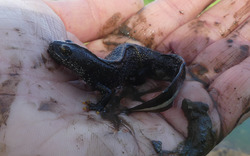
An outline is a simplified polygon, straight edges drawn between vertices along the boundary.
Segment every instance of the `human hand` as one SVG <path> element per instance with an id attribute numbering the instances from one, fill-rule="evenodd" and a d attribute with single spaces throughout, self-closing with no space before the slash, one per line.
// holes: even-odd
<path id="1" fill-rule="evenodd" d="M 5 50 L 1 51 L 1 104 L 3 108 L 1 130 L 2 141 L 5 152 L 14 155 L 32 155 L 36 154 L 45 155 L 58 154 L 71 155 L 117 155 L 122 153 L 126 155 L 149 155 L 156 154 L 151 144 L 151 140 L 160 140 L 163 144 L 163 149 L 172 150 L 187 136 L 187 122 L 180 107 L 183 98 L 188 98 L 194 101 L 201 101 L 209 105 L 209 114 L 219 140 L 232 130 L 249 107 L 249 87 L 247 59 L 236 57 L 228 63 L 220 65 L 220 72 L 212 73 L 208 72 L 200 76 L 209 86 L 209 93 L 199 82 L 193 81 L 189 78 L 184 85 L 172 108 L 160 114 L 154 113 L 135 113 L 129 116 L 121 115 L 126 124 L 117 132 L 111 123 L 102 119 L 94 112 L 83 112 L 81 102 L 88 99 L 95 100 L 94 94 L 85 91 L 67 82 L 75 79 L 50 59 L 46 52 L 49 42 L 56 40 L 63 40 L 67 39 L 63 26 L 59 19 L 41 1 L 9 1 L 7 12 L 17 12 L 17 14 L 3 18 L 2 34 L 7 36 L 0 44 Z M 205 62 L 210 57 L 220 54 L 222 44 L 225 49 L 230 45 L 235 48 L 228 54 L 239 53 L 247 47 L 237 48 L 241 45 L 249 45 L 249 35 L 246 31 L 248 24 L 246 23 L 237 34 L 244 35 L 244 39 L 234 38 L 235 42 L 231 42 L 226 38 L 221 40 L 221 36 L 206 32 L 207 28 L 200 22 L 189 22 L 193 27 L 179 27 L 196 16 L 210 1 L 205 1 L 192 4 L 193 9 L 184 8 L 179 10 L 170 7 L 161 0 L 146 8 L 138 14 L 132 17 L 126 25 L 133 26 L 129 33 L 136 32 L 131 36 L 149 47 L 166 52 L 170 49 L 184 57 L 188 63 L 193 63 Z M 63 20 L 68 30 L 76 34 L 81 41 L 86 42 L 104 36 L 112 31 L 128 16 L 136 12 L 143 5 L 138 2 L 132 10 L 130 5 L 118 5 L 128 9 L 124 11 L 113 6 L 114 11 L 107 6 L 106 10 L 111 10 L 111 14 L 105 13 L 95 17 L 102 7 L 86 7 L 85 14 L 74 12 L 68 2 L 66 6 L 59 6 L 54 2 L 54 9 Z M 120 40 L 116 40 L 119 33 L 114 33 L 108 37 L 88 43 L 88 48 L 100 56 L 106 55 L 114 46 L 107 46 L 101 43 L 121 43 L 125 41 L 131 42 L 131 38 L 124 37 Z M 224 24 L 220 31 L 228 30 L 231 26 L 233 13 L 230 12 L 227 17 L 219 20 L 219 25 Z M 236 7 L 228 11 L 236 12 L 241 6 L 246 6 L 241 0 L 229 7 Z M 240 14 L 237 21 L 239 25 L 248 17 L 247 13 Z M 163 11 L 164 6 L 176 14 L 175 18 L 168 18 L 170 14 Z M 77 19 L 71 22 L 63 13 L 72 15 L 70 19 Z M 212 64 L 204 63 L 203 66 L 209 70 Z M 202 44 L 188 44 L 193 39 Z M 208 51 L 215 51 L 219 54 L 208 55 Z M 201 16 L 206 19 L 213 11 Z M 192 64 L 192 69 L 200 73 L 196 66 Z M 23 8 L 21 15 L 16 6 Z M 109 27 L 104 23 L 111 23 L 115 27 Z M 223 59 L 217 59 L 214 64 L 220 63 Z M 231 30 L 226 36 L 235 35 Z M 85 27 L 77 21 L 86 22 Z M 166 22 L 162 22 L 161 17 L 167 18 Z M 125 13 L 121 15 L 115 14 L 120 11 Z M 224 3 L 220 7 L 229 8 Z M 209 95 L 216 101 L 215 105 Z M 232 62 L 239 62 L 236 66 Z M 97 20 L 91 21 L 94 16 Z M 78 27 L 71 30 L 74 25 Z M 116 15 L 110 18 L 110 14 Z M 97 25 L 95 21 L 101 21 Z M 207 43 L 207 35 L 210 39 Z M 69 14 L 67 9 L 72 10 Z M 195 30 L 200 31 L 197 35 Z M 186 45 L 193 45 L 187 48 Z M 217 7 L 217 11 L 222 9 Z M 189 34 L 185 32 L 193 32 Z M 231 66 L 235 66 L 227 70 Z M 233 94 L 236 96 L 228 96 Z"/>

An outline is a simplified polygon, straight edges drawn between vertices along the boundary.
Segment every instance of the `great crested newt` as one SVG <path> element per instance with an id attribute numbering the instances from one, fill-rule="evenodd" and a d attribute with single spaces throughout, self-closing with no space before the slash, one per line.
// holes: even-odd
<path id="1" fill-rule="evenodd" d="M 68 41 L 55 41 L 50 44 L 48 50 L 49 55 L 58 63 L 73 71 L 78 76 L 91 86 L 102 94 L 102 98 L 96 104 L 92 103 L 88 105 L 90 110 L 102 111 L 110 100 L 116 88 L 120 86 L 133 85 L 139 85 L 144 83 L 147 77 L 148 78 L 156 80 L 171 81 L 170 85 L 163 90 L 158 96 L 137 106 L 126 109 L 130 112 L 141 111 L 163 111 L 170 108 L 184 81 L 186 72 L 185 71 L 185 61 L 181 56 L 174 54 L 163 54 L 148 48 L 134 44 L 126 43 L 118 46 L 107 56 L 103 59 L 98 57 L 87 49 L 67 40 Z"/>

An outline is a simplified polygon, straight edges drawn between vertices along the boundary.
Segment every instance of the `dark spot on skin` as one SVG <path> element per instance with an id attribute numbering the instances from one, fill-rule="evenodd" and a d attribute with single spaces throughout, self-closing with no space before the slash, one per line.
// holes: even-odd
<path id="1" fill-rule="evenodd" d="M 18 84 L 19 83 L 14 81 L 11 79 L 7 79 L 9 80 L 5 80 L 1 85 L 1 88 L 7 87 L 11 87 L 9 86 L 13 87 L 16 87 Z M 7 88 L 5 88 L 5 89 L 6 89 Z"/>
<path id="2" fill-rule="evenodd" d="M 214 23 L 215 26 L 219 26 L 221 23 L 216 21 Z"/>
<path id="3" fill-rule="evenodd" d="M 247 45 L 241 45 L 240 48 L 241 51 L 246 52 L 248 53 L 249 49 L 249 46 Z"/>
<path id="4" fill-rule="evenodd" d="M 0 127 L 4 126 L 2 125 L 7 125 L 7 120 L 9 116 L 10 111 L 10 107 L 13 101 L 14 101 L 15 95 L 5 95 L 1 93 L 0 94 Z"/>
<path id="5" fill-rule="evenodd" d="M 238 48 L 236 47 L 235 46 L 233 50 L 229 51 L 228 56 L 222 60 L 216 63 L 218 64 L 214 65 L 213 69 L 215 73 L 219 73 L 224 71 L 235 65 L 240 63 L 241 62 L 246 58 L 247 58 L 249 54 L 248 55 L 249 46 L 247 45 L 242 45 Z"/>
<path id="6" fill-rule="evenodd" d="M 154 49 L 156 45 L 155 45 L 154 41 L 155 37 L 155 33 L 154 31 L 149 29 L 152 25 L 154 23 L 147 23 L 146 17 L 144 15 L 143 9 L 141 9 L 137 14 L 120 25 L 119 28 L 112 32 L 112 35 L 107 36 L 105 40 L 110 40 L 109 37 L 112 36 L 120 36 L 125 38 L 125 40 L 129 40 L 130 39 L 141 42 L 142 43 L 147 47 Z M 113 43 L 117 41 L 113 41 L 112 44 L 115 45 L 115 43 Z M 118 40 L 117 44 L 121 44 Z M 114 48 L 106 48 L 111 50 Z M 109 45 L 105 45 L 105 41 L 103 45 L 107 46 Z M 137 28 L 141 27 L 138 30 Z M 157 30 L 156 34 L 158 32 Z"/>
<path id="7" fill-rule="evenodd" d="M 229 48 L 233 47 L 231 46 L 233 45 L 228 45 Z"/>
<path id="8" fill-rule="evenodd" d="M 222 17 L 225 18 L 230 14 L 227 14 Z"/>
<path id="9" fill-rule="evenodd" d="M 20 32 L 20 29 L 18 28 L 14 28 L 15 31 Z"/>
<path id="10" fill-rule="evenodd" d="M 151 37 L 147 37 L 145 40 L 145 42 L 144 42 L 146 47 L 149 47 L 153 49 L 156 47 L 153 46 L 155 35 L 156 34 L 152 34 Z"/>
<path id="11" fill-rule="evenodd" d="M 20 61 L 19 60 L 19 64 L 13 64 L 8 68 L 9 72 L 9 75 L 16 76 L 14 75 L 19 75 L 18 71 L 19 72 L 21 70 L 22 66 L 22 62 Z"/>
<path id="12" fill-rule="evenodd" d="M 222 71 L 220 67 L 219 66 L 215 66 L 217 67 L 214 67 L 214 72 L 216 73 L 220 73 Z"/>
<path id="13" fill-rule="evenodd" d="M 37 62 L 34 62 L 34 65 L 30 68 L 34 69 L 37 69 L 39 65 Z"/>
<path id="14" fill-rule="evenodd" d="M 210 40 L 210 38 L 208 37 L 206 37 L 206 44 L 208 44 Z"/>
<path id="15" fill-rule="evenodd" d="M 227 42 L 228 43 L 233 43 L 233 40 L 232 39 L 228 39 Z"/>
<path id="16" fill-rule="evenodd" d="M 118 42 L 111 41 L 105 40 L 103 40 L 103 44 L 104 44 L 107 50 L 112 51 L 114 48 L 115 50 L 115 46 L 116 47 L 121 44 Z"/>
<path id="17" fill-rule="evenodd" d="M 238 35 L 237 34 L 233 34 L 231 37 L 231 38 L 235 38 L 234 39 L 238 37 Z"/>
<path id="18" fill-rule="evenodd" d="M 113 14 L 105 23 L 103 27 L 101 29 L 99 33 L 101 37 L 102 36 L 105 35 L 110 32 L 116 27 L 117 27 L 119 23 L 120 23 L 122 19 L 121 17 L 122 17 L 120 12 L 116 12 L 118 13 Z"/>
<path id="19" fill-rule="evenodd" d="M 189 69 L 194 75 L 201 76 L 209 71 L 208 70 L 208 69 L 202 65 L 200 64 L 193 64 L 195 65 L 191 65 Z"/>
<path id="20" fill-rule="evenodd" d="M 112 33 L 114 34 L 109 35 L 105 38 L 102 40 L 104 47 L 105 45 L 106 51 L 103 52 L 110 51 L 111 51 L 115 49 L 118 45 L 122 44 L 131 39 L 134 40 L 134 39 L 130 37 L 129 32 L 128 30 L 127 32 L 127 28 L 130 29 L 124 25 L 124 27 L 121 27 L 120 31 L 116 30 L 116 31 Z"/>
<path id="21" fill-rule="evenodd" d="M 51 67 L 47 67 L 47 68 L 50 72 L 54 72 L 56 69 L 57 68 Z"/>
<path id="22" fill-rule="evenodd" d="M 117 35 L 122 35 L 132 38 L 130 35 L 131 28 L 124 24 L 119 27 L 119 32 L 118 30 Z"/>
<path id="23" fill-rule="evenodd" d="M 141 10 L 138 14 L 138 15 L 134 23 L 132 23 L 132 27 L 134 28 L 135 27 L 139 24 L 144 23 L 146 24 L 147 20 L 145 16 L 144 16 L 142 11 Z"/>
<path id="24" fill-rule="evenodd" d="M 46 101 L 42 101 L 39 106 L 38 110 L 41 111 L 48 111 L 55 112 L 55 109 L 58 104 L 58 103 L 55 99 L 51 98 L 49 99 L 51 100 Z"/>
<path id="25" fill-rule="evenodd" d="M 9 75 L 7 79 L 0 84 L 0 127 L 4 126 L 2 125 L 7 125 L 7 120 L 9 116 L 10 110 L 11 105 L 15 99 L 17 88 L 17 86 L 20 80 L 19 74 L 17 74 L 21 68 L 22 67 L 21 64 L 16 64 L 18 65 L 12 64 L 8 69 Z"/>
<path id="26" fill-rule="evenodd" d="M 7 32 L 4 34 L 7 36 L 10 34 Z"/>
<path id="27" fill-rule="evenodd" d="M 33 66 L 31 66 L 32 69 L 36 69 L 42 66 L 43 65 L 47 65 L 45 64 L 49 61 L 48 60 L 42 53 L 40 58 L 39 56 L 38 59 L 33 62 Z"/>
<path id="28" fill-rule="evenodd" d="M 210 81 L 206 76 L 205 74 L 209 71 L 208 70 L 204 65 L 198 64 L 193 64 L 189 66 L 188 71 L 190 75 L 191 75 L 193 79 L 201 83 L 202 83 L 205 88 L 209 86 Z"/>
<path id="29" fill-rule="evenodd" d="M 184 11 L 180 10 L 179 11 L 179 12 L 182 16 L 184 13 Z"/>
<path id="30" fill-rule="evenodd" d="M 152 26 L 152 23 L 147 23 L 146 16 L 145 18 L 144 13 L 141 9 L 137 14 L 137 15 L 123 23 L 119 28 L 118 31 L 115 31 L 114 34 L 121 34 L 130 38 L 131 39 L 135 40 L 140 41 L 147 47 L 154 49 L 154 43 L 155 33 L 151 33 L 150 35 L 147 35 L 149 29 L 148 28 Z M 135 32 L 134 33 L 134 29 L 138 28 L 139 26 L 142 27 Z M 127 26 L 130 25 L 131 25 L 131 27 Z"/>
<path id="31" fill-rule="evenodd" d="M 41 67 L 41 62 L 39 61 L 34 61 L 33 64 L 34 65 L 30 67 L 33 69 L 38 69 L 36 68 Z"/>
<path id="32" fill-rule="evenodd" d="M 188 26 L 191 31 L 192 29 L 195 33 L 199 34 L 197 33 L 200 33 L 204 31 L 204 27 L 206 23 L 206 21 L 197 20 L 192 22 L 191 22 Z"/>
<path id="33" fill-rule="evenodd" d="M 10 73 L 9 76 L 18 76 L 20 74 L 16 73 Z"/>
<path id="34" fill-rule="evenodd" d="M 20 37 L 21 36 L 25 33 L 23 32 L 18 28 L 14 28 L 14 31 L 16 31 Z"/>

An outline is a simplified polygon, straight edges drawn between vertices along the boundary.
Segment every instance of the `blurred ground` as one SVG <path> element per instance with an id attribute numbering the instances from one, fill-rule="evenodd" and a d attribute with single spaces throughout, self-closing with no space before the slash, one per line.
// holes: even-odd
<path id="1" fill-rule="evenodd" d="M 248 119 L 231 132 L 222 142 L 215 147 L 213 151 L 208 154 L 208 156 L 250 156 L 250 118 L 248 118 Z"/>
<path id="2" fill-rule="evenodd" d="M 215 149 L 206 156 L 250 156 L 249 154 L 242 153 L 242 152 L 229 149 L 223 148 L 219 148 L 221 149 Z"/>

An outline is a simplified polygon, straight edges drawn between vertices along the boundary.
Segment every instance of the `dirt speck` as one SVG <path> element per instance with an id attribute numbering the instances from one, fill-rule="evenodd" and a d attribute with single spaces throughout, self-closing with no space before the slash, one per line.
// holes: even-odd
<path id="1" fill-rule="evenodd" d="M 105 22 L 105 23 L 101 29 L 100 28 L 99 35 L 101 36 L 105 35 L 110 32 L 117 27 L 118 27 L 118 25 L 122 19 L 122 14 L 119 12 L 115 13 Z"/>
<path id="2" fill-rule="evenodd" d="M 7 125 L 7 120 L 9 116 L 11 104 L 12 104 L 15 98 L 18 84 L 20 80 L 19 74 L 15 74 L 17 75 L 9 75 L 7 79 L 0 84 L 0 127 L 4 126 L 2 125 Z M 8 69 L 9 71 L 7 72 L 12 73 L 16 73 L 18 72 L 16 68 L 17 65 L 11 65 Z"/>
<path id="3" fill-rule="evenodd" d="M 247 52 L 248 54 L 249 50 L 249 46 L 247 45 L 242 45 L 241 44 L 240 49 L 242 52 Z"/>
<path id="4" fill-rule="evenodd" d="M 205 66 L 204 66 L 200 64 L 194 64 L 196 65 L 192 65 L 190 66 L 190 70 L 194 75 L 201 76 L 209 71 L 208 70 Z"/>
<path id="5" fill-rule="evenodd" d="M 219 26 L 221 23 L 216 21 L 214 23 L 215 26 Z"/>
<path id="6" fill-rule="evenodd" d="M 50 100 L 45 101 L 41 101 L 41 102 L 38 109 L 40 111 L 48 111 L 55 112 L 55 109 L 58 104 L 58 103 L 55 99 L 51 98 L 50 99 Z"/>
<path id="7" fill-rule="evenodd" d="M 232 39 L 228 39 L 227 42 L 228 43 L 233 43 L 233 40 Z"/>

